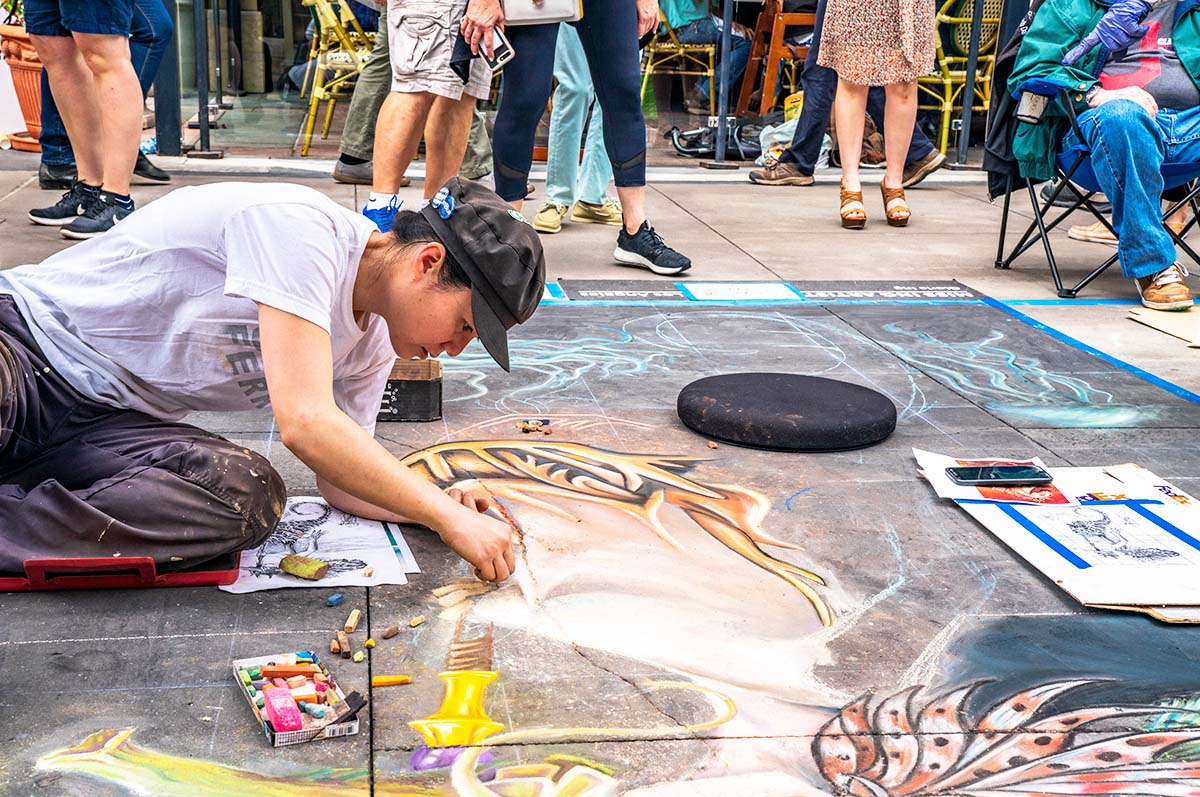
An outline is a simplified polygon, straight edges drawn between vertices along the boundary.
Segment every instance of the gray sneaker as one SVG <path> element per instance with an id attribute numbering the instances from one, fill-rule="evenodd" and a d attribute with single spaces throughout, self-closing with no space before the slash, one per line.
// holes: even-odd
<path id="1" fill-rule="evenodd" d="M 102 193 L 95 198 L 78 218 L 60 229 L 60 234 L 65 238 L 80 240 L 88 239 L 107 231 L 133 212 L 133 207 L 126 208 L 112 201 L 108 195 Z"/>
<path id="2" fill-rule="evenodd" d="M 366 161 L 359 164 L 351 165 L 339 160 L 334 164 L 333 177 L 334 181 L 346 184 L 371 185 L 373 180 L 373 161 Z"/>
<path id="3" fill-rule="evenodd" d="M 98 196 L 99 189 L 86 186 L 76 180 L 55 205 L 46 208 L 32 209 L 27 215 L 31 222 L 43 225 L 62 227 L 71 223 L 80 217 L 85 211 L 88 203 L 95 200 Z"/>

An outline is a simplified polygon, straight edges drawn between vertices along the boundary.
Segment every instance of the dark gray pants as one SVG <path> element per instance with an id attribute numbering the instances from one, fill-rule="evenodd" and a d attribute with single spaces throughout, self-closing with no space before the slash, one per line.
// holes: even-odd
<path id="1" fill-rule="evenodd" d="M 22 573 L 25 559 L 152 556 L 161 572 L 196 566 L 225 554 L 261 544 L 273 530 L 283 512 L 286 494 L 282 479 L 263 456 L 196 427 L 159 420 L 139 412 L 117 409 L 81 397 L 47 362 L 10 296 L 0 294 L 0 573 Z"/>

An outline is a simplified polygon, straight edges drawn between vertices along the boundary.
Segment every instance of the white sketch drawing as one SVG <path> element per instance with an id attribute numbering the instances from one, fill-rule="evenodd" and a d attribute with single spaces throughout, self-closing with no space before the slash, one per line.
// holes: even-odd
<path id="1" fill-rule="evenodd" d="M 407 584 L 406 572 L 420 572 L 398 526 L 363 519 L 337 510 L 318 497 L 294 497 L 289 499 L 284 513 L 275 531 L 259 548 L 242 551 L 239 578 L 233 584 L 222 586 L 223 590 L 236 593 L 291 587 L 375 586 L 381 584 Z M 283 573 L 279 566 L 282 559 L 292 553 L 320 559 L 330 565 L 329 574 L 317 581 L 306 581 Z M 375 569 L 371 576 L 364 575 L 367 566 Z"/>
<path id="2" fill-rule="evenodd" d="M 1084 558 L 1095 561 L 1095 556 L 1110 564 L 1167 565 L 1200 563 L 1200 552 L 1196 551 L 1126 505 L 1120 504 L 1107 505 L 1087 504 L 1078 506 L 1040 507 L 1023 508 L 1022 513 L 1052 537 Z"/>

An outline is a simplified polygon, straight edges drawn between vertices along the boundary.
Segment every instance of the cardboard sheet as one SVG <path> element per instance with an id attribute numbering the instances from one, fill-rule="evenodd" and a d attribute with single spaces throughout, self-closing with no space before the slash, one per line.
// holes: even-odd
<path id="1" fill-rule="evenodd" d="M 1101 608 L 1141 611 L 1168 622 L 1200 622 L 1200 502 L 1144 468 L 1130 464 L 1099 468 L 1049 468 L 1056 488 L 1072 499 L 1070 504 L 983 500 L 975 497 L 948 496 L 1019 555 L 1084 605 Z M 928 479 L 932 471 L 940 473 L 941 455 L 914 451 Z"/>
<path id="2" fill-rule="evenodd" d="M 1134 308 L 1130 310 L 1130 319 L 1187 342 L 1188 347 L 1200 348 L 1200 309 L 1194 306 L 1186 311 L 1178 312 L 1168 312 L 1152 310 L 1145 308 Z"/>
<path id="3" fill-rule="evenodd" d="M 419 568 L 398 525 L 362 519 L 334 509 L 319 497 L 291 497 L 276 530 L 261 547 L 242 551 L 239 578 L 232 584 L 220 587 L 227 592 L 240 593 L 291 587 L 375 586 L 382 584 L 407 584 L 406 573 L 420 573 Z M 330 564 L 330 572 L 317 582 L 300 579 L 281 572 L 278 566 L 282 557 L 295 553 L 319 559 Z M 370 578 L 363 574 L 368 566 L 375 568 Z"/>

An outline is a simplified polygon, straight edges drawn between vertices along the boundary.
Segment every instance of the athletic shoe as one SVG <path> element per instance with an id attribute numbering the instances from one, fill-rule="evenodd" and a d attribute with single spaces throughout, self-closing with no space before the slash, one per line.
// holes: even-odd
<path id="1" fill-rule="evenodd" d="M 622 208 L 617 200 L 611 197 L 606 197 L 601 205 L 594 205 L 580 201 L 574 204 L 570 218 L 572 222 L 595 223 L 618 226 L 623 224 Z"/>
<path id="2" fill-rule="evenodd" d="M 915 186 L 935 171 L 943 167 L 947 157 L 935 148 L 922 158 L 910 164 L 906 164 L 903 172 L 901 188 L 909 188 Z"/>
<path id="3" fill-rule="evenodd" d="M 1098 221 L 1090 225 L 1074 225 L 1068 229 L 1068 237 L 1081 241 L 1112 246 L 1117 246 L 1119 239 L 1106 227 Z"/>
<path id="4" fill-rule="evenodd" d="M 44 190 L 69 190 L 77 179 L 77 168 L 75 164 L 53 165 L 41 163 L 38 171 L 39 187 Z"/>
<path id="5" fill-rule="evenodd" d="M 532 222 L 534 229 L 542 233 L 553 234 L 561 231 L 562 223 L 568 212 L 568 206 L 547 201 L 536 213 Z"/>
<path id="6" fill-rule="evenodd" d="M 80 240 L 88 239 L 106 232 L 134 211 L 133 206 L 127 207 L 113 201 L 110 194 L 101 191 L 87 206 L 84 213 L 69 224 L 60 228 L 60 234 L 65 238 Z"/>
<path id="7" fill-rule="evenodd" d="M 133 175 L 145 181 L 156 183 L 165 183 L 171 180 L 170 175 L 152 163 L 146 155 L 139 151 L 133 171 Z"/>
<path id="8" fill-rule="evenodd" d="M 332 177 L 335 182 L 346 184 L 363 185 L 373 185 L 373 161 L 369 160 L 359 164 L 349 164 L 339 160 L 335 164 Z M 411 178 L 401 177 L 399 187 L 407 187 L 411 185 Z"/>
<path id="9" fill-rule="evenodd" d="M 1161 310 L 1177 310 L 1189 308 L 1193 305 L 1193 297 L 1184 280 L 1188 273 L 1180 264 L 1175 264 L 1157 273 L 1135 279 L 1143 305 L 1150 309 Z"/>
<path id="10" fill-rule="evenodd" d="M 89 187 L 82 183 L 74 182 L 68 191 L 64 193 L 56 204 L 48 208 L 34 209 L 28 212 L 28 217 L 33 223 L 51 226 L 62 226 L 70 224 L 84 213 L 89 202 L 94 201 L 98 194 L 98 188 Z"/>
<path id="11" fill-rule="evenodd" d="M 688 270 L 692 265 L 690 259 L 667 246 L 663 240 L 647 222 L 643 221 L 636 234 L 630 235 L 623 226 L 619 232 L 617 245 L 613 255 L 616 261 L 624 264 L 642 266 L 659 275 L 674 275 Z"/>
<path id="12" fill-rule="evenodd" d="M 815 181 L 814 175 L 801 173 L 793 162 L 774 161 L 769 163 L 762 169 L 754 170 L 749 173 L 749 178 L 752 183 L 763 185 L 796 186 L 812 186 Z"/>
<path id="13" fill-rule="evenodd" d="M 395 197 L 393 197 L 389 204 L 383 208 L 369 209 L 369 204 L 363 207 L 362 214 L 374 223 L 381 233 L 390 233 L 393 219 L 402 206 L 402 202 Z"/>
<path id="14" fill-rule="evenodd" d="M 108 230 L 133 212 L 134 208 L 131 201 L 129 206 L 114 201 L 112 195 L 103 191 L 98 191 L 85 204 L 82 214 L 69 223 L 60 228 L 60 234 L 65 238 L 80 240 L 91 238 Z"/>

